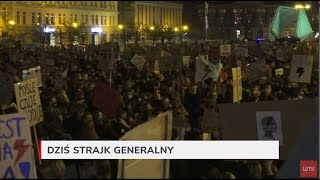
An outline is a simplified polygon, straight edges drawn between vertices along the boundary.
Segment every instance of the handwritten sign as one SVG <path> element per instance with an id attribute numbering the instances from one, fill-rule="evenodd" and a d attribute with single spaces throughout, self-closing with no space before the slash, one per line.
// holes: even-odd
<path id="1" fill-rule="evenodd" d="M 267 71 L 267 66 L 264 62 L 260 61 L 258 62 L 253 63 L 249 64 L 246 68 L 247 70 L 247 74 L 249 82 L 252 82 L 257 80 L 264 75 Z"/>
<path id="2" fill-rule="evenodd" d="M 140 56 L 136 54 L 132 59 L 131 62 L 135 65 L 137 69 L 142 69 L 146 61 L 144 57 L 142 56 Z"/>
<path id="3" fill-rule="evenodd" d="M 13 86 L 14 82 L 12 77 L 6 73 L 0 73 L 0 104 L 10 104 L 12 103 L 13 93 Z"/>
<path id="4" fill-rule="evenodd" d="M 37 179 L 34 157 L 33 153 L 31 135 L 29 123 L 28 118 L 24 114 L 20 113 L 21 114 L 16 114 L 4 115 L 0 116 L 0 127 L 1 131 L 0 136 L 0 179 Z"/>
<path id="5" fill-rule="evenodd" d="M 243 44 L 236 44 L 234 45 L 235 55 L 238 57 L 248 57 L 248 46 Z"/>
<path id="6" fill-rule="evenodd" d="M 230 55 L 231 55 L 231 44 L 222 44 L 224 45 L 220 45 L 220 56 L 225 56 L 226 57 Z"/>
<path id="7" fill-rule="evenodd" d="M 33 126 L 42 121 L 43 121 L 43 116 L 41 103 L 40 99 L 39 90 L 37 86 L 37 82 L 36 79 L 31 79 L 15 84 L 14 83 L 15 94 L 19 113 L 20 112 L 25 112 L 30 122 L 30 126 Z"/>
<path id="8" fill-rule="evenodd" d="M 197 82 L 201 81 L 202 82 L 209 78 L 212 78 L 214 82 L 215 81 L 218 81 L 219 76 L 221 68 L 221 62 L 220 62 L 215 65 L 214 65 L 207 60 L 204 56 L 199 56 L 198 58 L 197 56 L 196 66 L 196 70 L 195 81 Z"/>
<path id="9" fill-rule="evenodd" d="M 283 74 L 283 68 L 279 68 L 281 69 L 276 69 L 275 71 L 275 75 L 278 76 L 282 76 Z"/>
<path id="10" fill-rule="evenodd" d="M 184 66 L 189 66 L 190 62 L 190 56 L 183 56 L 183 62 Z"/>
<path id="11" fill-rule="evenodd" d="M 242 100 L 242 80 L 241 71 L 241 67 L 236 67 L 238 68 L 232 68 L 233 85 L 233 102 L 240 102 L 238 101 Z"/>
<path id="12" fill-rule="evenodd" d="M 38 82 L 38 87 L 41 87 L 42 85 L 42 80 L 41 67 L 39 66 L 35 67 L 34 67 L 27 70 L 23 70 L 23 76 L 22 74 L 23 80 L 31 79 L 32 78 L 36 78 Z"/>

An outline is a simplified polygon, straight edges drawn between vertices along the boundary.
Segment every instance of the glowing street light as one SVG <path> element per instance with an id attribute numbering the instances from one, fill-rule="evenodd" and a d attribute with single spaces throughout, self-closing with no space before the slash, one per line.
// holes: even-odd
<path id="1" fill-rule="evenodd" d="M 78 24 L 74 22 L 72 25 L 74 28 L 78 27 Z"/>
<path id="2" fill-rule="evenodd" d="M 14 25 L 16 23 L 12 20 L 11 19 L 8 23 L 11 25 Z"/>
<path id="3" fill-rule="evenodd" d="M 119 24 L 121 25 L 118 25 L 118 29 L 121 29 L 119 30 L 123 29 L 123 25 Z"/>
<path id="4" fill-rule="evenodd" d="M 175 32 L 178 32 L 179 29 L 176 27 L 174 29 Z"/>
<path id="5" fill-rule="evenodd" d="M 186 25 L 184 25 L 183 28 L 184 31 L 188 30 L 188 26 Z"/>
<path id="6" fill-rule="evenodd" d="M 151 26 L 150 29 L 152 31 L 155 29 L 154 26 Z"/>
<path id="7" fill-rule="evenodd" d="M 300 4 L 296 5 L 295 4 L 295 9 L 310 9 L 311 7 L 312 6 L 308 4 L 304 6 Z"/>

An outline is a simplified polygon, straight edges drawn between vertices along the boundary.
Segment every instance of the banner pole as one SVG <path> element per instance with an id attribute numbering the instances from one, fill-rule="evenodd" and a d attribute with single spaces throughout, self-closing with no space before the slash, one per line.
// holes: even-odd
<path id="1" fill-rule="evenodd" d="M 110 81 L 109 79 L 110 83 L 110 87 L 112 87 L 112 72 L 110 72 Z"/>
<path id="2" fill-rule="evenodd" d="M 33 128 L 32 127 L 35 139 L 36 143 L 35 141 L 37 152 L 38 157 L 37 155 L 39 162 L 40 166 L 41 165 L 41 161 L 39 148 L 37 136 L 36 128 L 34 125 Z"/>

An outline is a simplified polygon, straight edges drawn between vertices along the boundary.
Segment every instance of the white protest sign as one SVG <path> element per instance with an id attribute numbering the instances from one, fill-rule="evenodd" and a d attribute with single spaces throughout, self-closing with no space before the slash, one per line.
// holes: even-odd
<path id="1" fill-rule="evenodd" d="M 246 67 L 247 71 L 248 80 L 251 82 L 259 79 L 260 77 L 264 76 L 267 71 L 267 66 L 264 62 L 260 61 L 253 63 L 250 64 Z"/>
<path id="2" fill-rule="evenodd" d="M 236 67 L 238 68 L 232 68 L 233 85 L 233 102 L 240 102 L 238 101 L 242 100 L 242 82 L 241 67 Z"/>
<path id="3" fill-rule="evenodd" d="M 220 45 L 220 56 L 225 56 L 226 57 L 230 55 L 231 55 L 231 44 L 222 44 L 224 45 Z"/>
<path id="4" fill-rule="evenodd" d="M 0 142 L 0 179 L 37 179 L 32 143 L 30 128 L 29 122 L 27 117 L 22 113 L 17 114 L 1 115 L 0 118 L 0 127 L 1 131 Z"/>
<path id="5" fill-rule="evenodd" d="M 31 79 L 32 78 L 36 78 L 38 83 L 38 87 L 41 87 L 42 85 L 42 79 L 41 68 L 40 66 L 36 66 L 36 67 L 31 68 L 27 70 L 23 70 L 22 72 L 23 72 L 22 78 L 23 76 L 23 80 Z"/>
<path id="6" fill-rule="evenodd" d="M 144 56 L 140 56 L 136 54 L 132 59 L 131 62 L 135 65 L 137 69 L 142 69 L 146 61 Z"/>
<path id="7" fill-rule="evenodd" d="M 25 112 L 30 122 L 30 126 L 33 126 L 37 124 L 42 121 L 43 121 L 43 116 L 41 102 L 38 88 L 36 79 L 29 79 L 22 82 L 14 84 L 15 94 L 19 113 L 20 112 Z"/>
<path id="8" fill-rule="evenodd" d="M 184 66 L 189 66 L 190 62 L 190 56 L 183 56 L 183 62 Z"/>
<path id="9" fill-rule="evenodd" d="M 5 104 L 10 104 L 12 103 L 13 95 L 13 89 L 14 81 L 12 77 L 9 74 L 5 73 L 0 73 L 0 105 Z"/>
<path id="10" fill-rule="evenodd" d="M 215 65 L 214 65 L 207 60 L 204 56 L 198 56 L 196 62 L 196 69 L 195 82 L 199 82 L 200 81 L 202 82 L 209 78 L 212 78 L 214 82 L 215 81 L 218 81 L 219 75 L 221 68 L 221 62 L 220 62 Z"/>
<path id="11" fill-rule="evenodd" d="M 170 160 L 166 159 L 154 159 L 150 160 L 138 159 L 128 159 L 124 160 L 119 160 L 118 169 L 118 178 L 121 179 L 169 179 L 169 168 Z M 171 111 L 162 113 L 160 115 L 149 121 L 140 125 L 126 133 L 121 139 L 122 141 L 139 140 L 171 140 L 172 136 L 172 113 Z"/>
<path id="12" fill-rule="evenodd" d="M 279 111 L 263 111 L 261 112 L 256 112 L 257 129 L 258 135 L 258 139 L 261 140 L 278 140 L 280 145 L 283 145 L 282 127 L 281 118 L 281 112 Z"/>
<path id="13" fill-rule="evenodd" d="M 293 82 L 310 83 L 312 74 L 313 56 L 309 55 L 293 55 L 292 58 L 290 74 L 290 81 Z"/>
<path id="14" fill-rule="evenodd" d="M 243 44 L 235 44 L 234 47 L 235 53 L 237 57 L 248 57 L 248 46 Z"/>
<path id="15" fill-rule="evenodd" d="M 278 76 L 282 76 L 283 74 L 283 68 L 280 68 L 275 70 L 275 75 Z"/>
<path id="16" fill-rule="evenodd" d="M 145 40 L 145 46 L 152 47 L 153 45 L 153 41 L 151 40 Z"/>

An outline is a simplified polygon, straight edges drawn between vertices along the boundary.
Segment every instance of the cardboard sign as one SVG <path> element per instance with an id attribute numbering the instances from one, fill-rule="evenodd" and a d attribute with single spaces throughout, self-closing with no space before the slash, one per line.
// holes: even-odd
<path id="1" fill-rule="evenodd" d="M 184 66 L 189 66 L 190 64 L 190 56 L 183 56 L 183 62 Z"/>
<path id="2" fill-rule="evenodd" d="M 18 114 L 14 114 L 4 115 L 0 116 L 1 123 L 0 126 L 1 131 L 0 142 L 0 179 L 36 179 L 37 177 L 33 151 L 29 120 L 22 112 Z"/>
<path id="3" fill-rule="evenodd" d="M 37 86 L 37 82 L 36 79 L 29 79 L 22 82 L 14 84 L 15 94 L 19 113 L 20 112 L 25 112 L 30 122 L 30 126 L 33 126 L 37 124 L 42 121 L 43 121 L 43 115 L 40 97 L 39 90 Z"/>
<path id="4" fill-rule="evenodd" d="M 249 56 L 248 51 L 248 46 L 243 44 L 236 44 L 234 45 L 235 55 L 238 57 L 247 57 Z"/>
<path id="5" fill-rule="evenodd" d="M 214 82 L 215 81 L 218 81 L 219 75 L 221 68 L 221 64 L 220 62 L 215 65 L 214 65 L 207 60 L 204 56 L 200 56 L 198 57 L 197 58 L 196 65 L 196 69 L 195 82 L 202 82 L 209 78 L 212 78 Z"/>
<path id="6" fill-rule="evenodd" d="M 223 44 L 225 45 L 220 45 L 220 56 L 222 56 L 229 57 L 227 56 L 231 55 L 231 44 Z"/>
<path id="7" fill-rule="evenodd" d="M 270 116 L 274 117 L 276 123 L 277 129 L 272 131 L 274 136 L 280 137 L 280 120 L 281 124 L 283 142 L 283 146 L 280 146 L 280 159 L 285 160 L 287 159 L 300 134 L 305 129 L 306 125 L 316 117 L 318 117 L 319 110 L 318 99 L 305 99 L 303 100 L 274 101 L 270 101 L 247 103 L 223 104 L 219 105 L 222 124 L 223 136 L 224 140 L 258 140 L 259 136 L 257 124 L 257 119 L 262 121 L 262 117 Z M 276 112 L 271 114 L 270 112 Z M 279 111 L 281 116 L 279 117 Z"/>
<path id="8" fill-rule="evenodd" d="M 313 56 L 309 55 L 293 55 L 291 64 L 290 75 L 290 80 L 291 82 L 310 83 L 312 74 L 313 58 Z"/>
<path id="9" fill-rule="evenodd" d="M 282 76 L 283 74 L 283 68 L 279 68 L 281 69 L 276 69 L 275 71 L 275 75 L 278 76 Z"/>
<path id="10" fill-rule="evenodd" d="M 0 105 L 2 105 L 11 104 L 12 102 L 13 97 L 14 83 L 13 79 L 9 74 L 5 73 L 0 73 Z"/>
<path id="11" fill-rule="evenodd" d="M 140 56 L 136 54 L 132 59 L 131 61 L 135 66 L 137 69 L 141 69 L 143 68 L 146 61 L 144 56 Z"/>
<path id="12" fill-rule="evenodd" d="M 38 67 L 31 68 L 27 70 L 23 70 L 23 76 L 22 74 L 23 80 L 31 79 L 32 78 L 36 78 L 38 82 L 38 87 L 41 87 L 42 85 L 42 79 L 41 68 L 40 66 L 36 66 Z"/>
<path id="13" fill-rule="evenodd" d="M 130 160 L 119 160 L 118 167 L 118 179 L 169 179 L 169 170 L 170 160 L 163 159 L 147 160 L 139 160 L 134 159 Z M 161 114 L 153 119 L 147 122 L 140 125 L 126 133 L 120 140 L 171 140 L 172 136 L 172 112 L 170 111 Z"/>
<path id="14" fill-rule="evenodd" d="M 238 68 L 232 68 L 233 85 L 233 102 L 238 102 L 242 100 L 242 82 L 241 67 L 236 67 Z"/>
<path id="15" fill-rule="evenodd" d="M 201 131 L 204 133 L 212 133 L 217 129 L 221 128 L 221 122 L 218 113 L 217 113 L 213 111 L 207 111 L 207 109 L 204 113 L 203 119 L 201 123 Z"/>
<path id="16" fill-rule="evenodd" d="M 259 79 L 266 74 L 267 70 L 267 66 L 264 62 L 260 61 L 258 62 L 252 63 L 250 64 L 246 67 L 248 79 L 250 83 L 251 82 L 255 81 Z"/>

